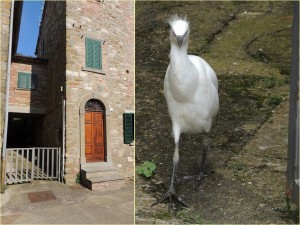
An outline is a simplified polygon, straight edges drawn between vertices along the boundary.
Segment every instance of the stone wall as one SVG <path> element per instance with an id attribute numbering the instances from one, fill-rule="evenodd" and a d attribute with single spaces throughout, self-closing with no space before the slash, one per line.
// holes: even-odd
<path id="1" fill-rule="evenodd" d="M 63 1 L 46 1 L 45 3 L 39 37 L 38 42 L 37 53 L 38 57 L 48 59 L 47 76 L 48 76 L 47 83 L 47 115 L 45 116 L 44 137 L 47 146 L 60 147 L 62 146 L 62 98 L 65 93 L 61 91 L 61 87 L 64 87 L 65 82 L 66 52 L 66 21 L 65 17 L 66 3 Z"/>
<path id="2" fill-rule="evenodd" d="M 20 63 L 16 62 L 12 62 L 11 67 L 10 93 L 9 102 L 10 112 L 13 105 L 13 112 L 25 112 L 21 110 L 23 109 L 31 108 L 40 109 L 41 111 L 45 110 L 46 105 L 47 73 L 46 69 L 47 69 L 46 65 L 37 64 L 31 63 L 26 63 L 24 62 Z M 18 72 L 33 73 L 37 75 L 37 90 L 26 90 L 18 89 Z M 32 113 L 32 110 L 28 111 Z M 19 108 L 20 110 L 16 110 Z"/>
<path id="3" fill-rule="evenodd" d="M 80 157 L 80 131 L 79 110 L 80 104 L 84 97 L 90 95 L 97 95 L 101 101 L 105 103 L 106 110 L 110 112 L 110 128 L 107 132 L 108 142 L 113 164 L 118 167 L 120 172 L 128 176 L 133 176 L 134 160 L 134 147 L 123 144 L 123 113 L 127 110 L 134 110 L 134 2 L 130 1 L 108 1 L 100 2 L 92 0 L 86 1 L 68 1 L 66 8 L 66 94 L 67 101 L 66 110 L 66 154 L 67 158 L 66 163 L 66 179 L 70 182 L 75 179 L 77 171 L 79 173 Z M 103 41 L 102 51 L 103 73 L 100 73 L 84 70 L 85 64 L 85 37 L 97 39 Z"/>
<path id="4" fill-rule="evenodd" d="M 1 77 L 0 82 L 1 97 L 0 120 L 0 130 L 1 148 L 2 150 L 4 125 L 5 107 L 6 85 L 7 67 L 8 54 L 9 42 L 9 33 L 10 19 L 10 15 L 11 1 L 0 1 L 1 9 L 1 58 L 0 67 L 1 65 L 0 74 Z"/>

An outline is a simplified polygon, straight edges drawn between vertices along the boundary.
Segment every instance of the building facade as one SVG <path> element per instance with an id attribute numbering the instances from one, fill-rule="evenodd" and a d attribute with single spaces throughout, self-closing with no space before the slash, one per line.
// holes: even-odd
<path id="1" fill-rule="evenodd" d="M 85 1 L 45 1 L 36 50 L 36 58 L 30 58 L 16 55 L 12 55 L 9 101 L 8 147 L 16 145 L 43 147 L 60 147 L 65 150 L 64 181 L 68 184 L 73 184 L 80 174 L 83 184 L 91 189 L 112 187 L 121 185 L 126 177 L 133 177 L 134 171 L 134 151 L 133 128 L 134 98 L 134 1 L 105 1 L 87 0 Z M 23 140 L 16 130 L 20 130 L 20 125 L 23 130 L 30 126 L 34 131 Z M 6 2 L 5 14 L 8 14 L 10 3 Z M 1 98 L 5 97 L 5 85 L 4 87 Z M 2 61 L 4 73 L 6 61 Z M 18 31 L 14 30 L 13 35 L 17 35 Z"/>

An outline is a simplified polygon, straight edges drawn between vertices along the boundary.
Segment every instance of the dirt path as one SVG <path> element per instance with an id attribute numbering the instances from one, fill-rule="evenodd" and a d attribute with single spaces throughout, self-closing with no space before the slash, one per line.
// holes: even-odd
<path id="1" fill-rule="evenodd" d="M 190 222 L 213 223 L 285 223 L 289 220 L 287 212 L 283 212 L 285 205 L 284 199 L 285 193 L 286 175 L 285 177 L 287 154 L 282 150 L 287 148 L 288 111 L 288 101 L 285 101 L 276 109 L 273 115 L 261 128 L 250 142 L 235 156 L 231 158 L 226 167 L 209 176 L 209 182 L 205 182 L 199 192 L 190 193 L 186 193 L 186 198 L 199 201 L 199 205 L 195 206 L 191 209 L 183 211 L 183 215 L 179 214 L 177 218 L 170 215 L 165 205 L 160 205 L 154 209 L 148 207 L 156 200 L 151 194 L 147 194 L 147 190 L 152 190 L 151 185 L 156 185 L 158 184 L 147 184 L 140 179 L 137 179 L 136 186 L 136 197 L 137 213 L 136 222 L 141 223 L 177 223 Z M 198 217 L 198 221 L 196 212 L 200 212 L 201 217 Z"/>
<path id="2" fill-rule="evenodd" d="M 292 14 L 292 2 L 170 2 L 137 2 L 136 7 L 137 20 L 136 25 L 136 163 L 140 164 L 148 160 L 157 164 L 156 174 L 149 180 L 136 175 L 136 223 L 295 223 L 297 218 L 293 217 L 291 209 L 286 210 L 285 189 L 285 179 L 287 143 L 287 120 L 290 58 L 291 28 L 292 21 L 288 19 Z M 176 188 L 178 193 L 192 206 L 188 209 L 176 208 L 177 215 L 170 214 L 165 203 L 150 209 L 149 206 L 166 191 L 170 181 L 174 145 L 171 133 L 171 124 L 163 94 L 163 79 L 168 62 L 169 44 L 168 35 L 169 29 L 166 19 L 175 12 L 187 14 L 191 24 L 191 32 L 189 53 L 200 55 L 210 63 L 217 73 L 219 81 L 220 109 L 217 119 L 211 134 L 212 143 L 208 158 L 207 172 L 209 175 L 198 190 L 194 192 L 194 183 L 177 184 Z M 178 177 L 197 173 L 201 156 L 202 135 L 184 135 L 180 139 L 180 159 L 178 171 Z"/>

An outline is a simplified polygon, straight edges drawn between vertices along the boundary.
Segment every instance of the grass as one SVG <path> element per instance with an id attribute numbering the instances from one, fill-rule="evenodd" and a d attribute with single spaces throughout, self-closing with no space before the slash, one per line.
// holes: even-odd
<path id="1" fill-rule="evenodd" d="M 289 198 L 285 198 L 285 207 L 283 208 L 277 208 L 275 209 L 281 213 L 281 217 L 286 220 L 290 220 L 297 224 L 298 222 L 299 224 L 299 206 L 295 206 L 295 204 L 291 202 Z"/>
<path id="2" fill-rule="evenodd" d="M 191 224 L 203 224 L 203 219 L 200 214 L 196 214 L 192 208 L 186 208 L 177 212 L 176 217 L 182 220 L 183 222 Z"/>

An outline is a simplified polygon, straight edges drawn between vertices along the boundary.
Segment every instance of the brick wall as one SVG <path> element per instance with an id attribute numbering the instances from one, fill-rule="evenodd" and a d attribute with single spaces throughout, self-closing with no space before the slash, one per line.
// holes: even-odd
<path id="1" fill-rule="evenodd" d="M 7 65 L 8 54 L 9 40 L 9 33 L 10 19 L 10 15 L 11 1 L 0 1 L 1 9 L 1 60 L 0 64 L 1 68 L 0 73 L 1 78 L 0 81 L 1 98 L 0 119 L 0 130 L 1 148 L 2 150 L 3 136 L 4 123 L 5 109 L 5 105 L 6 87 Z"/>
<path id="2" fill-rule="evenodd" d="M 100 100 L 106 103 L 105 107 L 110 113 L 110 130 L 107 130 L 109 138 L 112 160 L 113 164 L 118 166 L 120 172 L 128 176 L 133 176 L 133 159 L 134 147 L 123 144 L 123 113 L 127 110 L 134 110 L 134 3 L 131 1 L 104 1 L 104 3 L 92 0 L 88 1 L 68 1 L 66 9 L 66 89 L 67 106 L 66 104 L 66 139 L 67 163 L 70 167 L 66 169 L 67 175 L 67 179 L 74 179 L 78 171 L 76 165 L 80 165 L 80 136 L 79 109 L 80 104 L 83 98 L 90 93 L 97 94 Z M 103 70 L 105 75 L 98 73 L 86 71 L 81 68 L 85 66 L 85 36 L 103 41 L 102 52 Z"/>
<path id="3" fill-rule="evenodd" d="M 9 102 L 9 106 L 22 107 L 28 107 L 45 108 L 46 104 L 46 93 L 47 83 L 46 85 L 47 77 L 47 73 L 46 69 L 47 69 L 46 65 L 42 65 L 30 63 L 22 63 L 12 62 L 11 67 L 10 93 Z M 37 75 L 37 90 L 22 90 L 18 89 L 18 72 L 33 73 Z"/>

